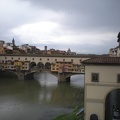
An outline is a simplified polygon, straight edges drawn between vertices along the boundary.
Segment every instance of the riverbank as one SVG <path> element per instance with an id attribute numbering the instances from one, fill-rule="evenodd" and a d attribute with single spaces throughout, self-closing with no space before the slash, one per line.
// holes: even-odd
<path id="1" fill-rule="evenodd" d="M 81 107 L 79 106 L 77 106 L 72 113 L 63 115 L 60 115 L 53 119 L 54 120 L 84 120 L 84 113 L 82 112 L 79 114 L 77 114 L 79 111 Z"/>

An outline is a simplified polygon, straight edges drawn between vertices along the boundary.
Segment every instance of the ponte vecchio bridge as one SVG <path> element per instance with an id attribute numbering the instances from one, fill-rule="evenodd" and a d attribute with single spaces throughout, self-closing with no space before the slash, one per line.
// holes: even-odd
<path id="1" fill-rule="evenodd" d="M 27 55 L 29 54 L 21 55 L 16 55 L 10 54 L 12 55 L 9 55 L 4 54 L 0 55 L 0 71 L 11 71 L 15 73 L 17 75 L 18 79 L 23 80 L 32 76 L 33 78 L 33 74 L 36 72 L 46 71 L 56 76 L 57 77 L 59 82 L 68 81 L 70 80 L 70 76 L 76 74 L 84 74 L 85 72 L 84 67 L 81 63 L 82 61 L 93 57 L 98 57 L 95 55 L 71 55 L 73 56 L 67 55 L 58 55 L 60 56 L 54 55 Z"/>

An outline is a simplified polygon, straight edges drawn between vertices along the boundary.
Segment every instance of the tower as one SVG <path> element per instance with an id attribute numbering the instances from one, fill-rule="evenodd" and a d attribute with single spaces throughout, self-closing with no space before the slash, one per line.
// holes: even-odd
<path id="1" fill-rule="evenodd" d="M 47 46 L 45 46 L 45 54 L 47 54 Z"/>
<path id="2" fill-rule="evenodd" d="M 15 46 L 15 42 L 14 37 L 12 41 L 13 46 Z"/>

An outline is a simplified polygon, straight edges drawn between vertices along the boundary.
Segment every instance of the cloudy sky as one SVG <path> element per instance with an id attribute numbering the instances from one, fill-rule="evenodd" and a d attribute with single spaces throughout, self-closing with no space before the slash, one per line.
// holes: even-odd
<path id="1" fill-rule="evenodd" d="M 48 46 L 48 49 L 53 48 L 55 49 L 66 50 L 69 48 L 73 51 L 78 52 L 76 53 L 107 54 L 110 48 L 114 48 L 118 45 L 117 40 L 117 36 L 120 31 L 120 0 L 0 0 L 0 40 L 3 40 L 7 42 L 11 42 L 14 37 L 16 45 L 20 45 L 25 44 L 34 45 L 43 50 L 45 45 Z"/>

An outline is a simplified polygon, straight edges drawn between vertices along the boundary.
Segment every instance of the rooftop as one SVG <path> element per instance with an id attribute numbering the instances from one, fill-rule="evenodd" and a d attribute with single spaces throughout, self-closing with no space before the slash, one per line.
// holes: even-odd
<path id="1" fill-rule="evenodd" d="M 99 64 L 112 65 L 120 65 L 120 57 L 95 57 L 97 58 L 92 58 L 84 61 L 81 63 L 86 64 Z"/>

